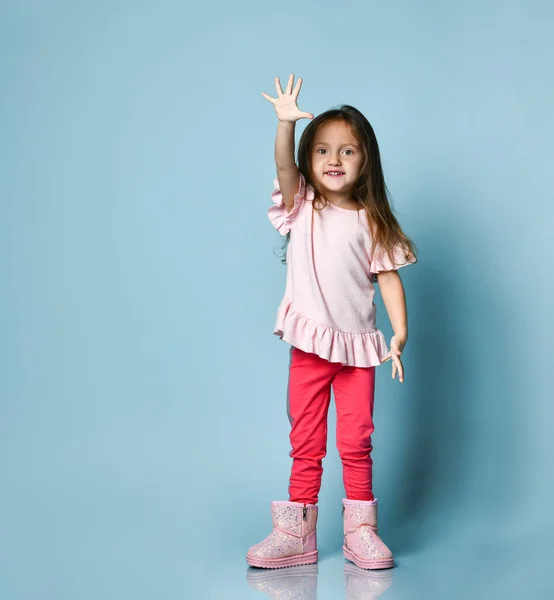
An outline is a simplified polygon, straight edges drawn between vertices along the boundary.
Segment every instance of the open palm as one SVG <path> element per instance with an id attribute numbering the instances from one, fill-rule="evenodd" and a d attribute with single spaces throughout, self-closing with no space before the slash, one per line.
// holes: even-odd
<path id="1" fill-rule="evenodd" d="M 283 94 L 279 78 L 275 77 L 275 84 L 278 98 L 274 98 L 262 92 L 262 96 L 273 104 L 279 121 L 283 121 L 294 122 L 302 118 L 313 119 L 314 115 L 310 113 L 300 111 L 297 105 L 297 100 L 303 79 L 299 77 L 293 90 L 294 76 L 292 73 L 289 78 L 285 92 Z"/>

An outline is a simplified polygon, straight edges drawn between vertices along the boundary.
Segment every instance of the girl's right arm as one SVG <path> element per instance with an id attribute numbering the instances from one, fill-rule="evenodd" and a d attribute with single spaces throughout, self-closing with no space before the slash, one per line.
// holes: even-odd
<path id="1" fill-rule="evenodd" d="M 292 88 L 294 80 L 294 75 L 290 74 L 285 94 L 281 88 L 279 78 L 275 78 L 277 98 L 273 98 L 262 92 L 262 95 L 274 105 L 278 118 L 278 124 L 275 142 L 275 160 L 279 185 L 287 212 L 291 211 L 294 205 L 294 196 L 297 192 L 299 185 L 299 172 L 294 158 L 295 134 L 295 122 L 301 118 L 314 118 L 313 114 L 299 111 L 297 104 L 297 99 L 303 78 L 298 78 L 294 91 Z"/>
<path id="2" fill-rule="evenodd" d="M 299 186 L 299 172 L 294 158 L 295 136 L 295 121 L 282 121 L 278 120 L 277 131 L 275 141 L 275 161 L 279 186 L 287 212 L 291 211 L 293 207 L 294 198 Z"/>

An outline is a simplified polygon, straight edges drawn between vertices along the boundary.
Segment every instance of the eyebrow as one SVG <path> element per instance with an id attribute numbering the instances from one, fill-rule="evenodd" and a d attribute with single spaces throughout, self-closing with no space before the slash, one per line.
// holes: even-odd
<path id="1" fill-rule="evenodd" d="M 360 148 L 359 147 L 356 143 L 343 143 L 339 145 L 342 146 L 351 146 L 356 148 Z M 324 146 L 329 145 L 328 143 L 324 142 L 314 142 L 314 146 L 318 146 L 320 145 Z"/>

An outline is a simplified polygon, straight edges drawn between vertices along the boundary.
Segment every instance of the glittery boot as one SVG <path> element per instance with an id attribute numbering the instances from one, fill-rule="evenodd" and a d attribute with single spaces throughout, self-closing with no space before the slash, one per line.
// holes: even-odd
<path id="1" fill-rule="evenodd" d="M 251 568 L 247 569 L 247 578 L 248 582 L 251 587 L 264 593 L 275 600 L 317 600 L 317 587 L 318 565 L 316 564 L 302 566 L 290 567 L 286 569 L 263 570 Z"/>
<path id="2" fill-rule="evenodd" d="M 250 566 L 266 568 L 275 568 L 311 564 L 316 563 L 318 559 L 317 543 L 316 538 L 317 506 L 295 502 L 281 501 L 274 501 L 271 506 L 272 510 L 273 530 L 264 540 L 250 548 L 247 555 L 247 562 Z"/>
<path id="3" fill-rule="evenodd" d="M 393 567 L 395 563 L 391 552 L 378 535 L 377 520 L 377 500 L 369 501 L 358 501 L 343 499 L 344 538 L 343 552 L 345 557 L 359 567 L 365 569 L 383 569 Z"/>

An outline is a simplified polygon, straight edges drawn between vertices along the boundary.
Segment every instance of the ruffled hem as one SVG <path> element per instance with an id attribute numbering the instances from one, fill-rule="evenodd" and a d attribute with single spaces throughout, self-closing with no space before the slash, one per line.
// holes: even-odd
<path id="1" fill-rule="evenodd" d="M 387 343 L 383 334 L 380 330 L 362 333 L 346 333 L 325 325 L 319 324 L 296 311 L 289 301 L 285 299 L 279 308 L 274 333 L 287 342 L 305 352 L 313 353 L 330 362 L 335 362 L 351 366 L 368 367 L 380 365 L 388 353 Z"/>
<path id="2" fill-rule="evenodd" d="M 407 259 L 405 249 L 398 243 L 393 249 L 394 262 L 391 261 L 387 252 L 383 251 L 376 253 L 370 264 L 371 280 L 374 284 L 377 280 L 377 273 L 385 271 L 396 270 L 404 266 L 417 262 L 416 258 L 412 253 Z"/>
<path id="3" fill-rule="evenodd" d="M 274 190 L 271 195 L 271 199 L 275 205 L 268 208 L 268 217 L 273 225 L 281 235 L 285 236 L 290 231 L 292 223 L 295 219 L 300 209 L 302 202 L 306 200 L 313 200 L 315 195 L 312 187 L 307 185 L 303 175 L 299 172 L 299 185 L 298 192 L 295 194 L 293 207 L 289 213 L 287 211 L 279 185 L 277 176 L 273 182 Z"/>

